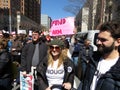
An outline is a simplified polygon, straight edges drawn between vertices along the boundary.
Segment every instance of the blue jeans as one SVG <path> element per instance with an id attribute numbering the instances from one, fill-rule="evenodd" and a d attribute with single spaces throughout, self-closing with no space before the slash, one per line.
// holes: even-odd
<path id="1" fill-rule="evenodd" d="M 76 68 L 77 65 L 78 67 L 78 57 L 72 57 L 73 62 Z"/>

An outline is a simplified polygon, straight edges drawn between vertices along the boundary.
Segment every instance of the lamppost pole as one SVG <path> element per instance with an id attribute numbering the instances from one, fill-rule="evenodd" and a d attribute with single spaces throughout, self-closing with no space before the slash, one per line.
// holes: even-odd
<path id="1" fill-rule="evenodd" d="M 20 22 L 21 16 L 20 15 L 20 11 L 17 11 L 17 35 L 20 29 L 19 26 L 20 28 Z"/>
<path id="2" fill-rule="evenodd" d="M 9 13 L 9 33 L 11 33 L 11 3 L 10 1 Z"/>

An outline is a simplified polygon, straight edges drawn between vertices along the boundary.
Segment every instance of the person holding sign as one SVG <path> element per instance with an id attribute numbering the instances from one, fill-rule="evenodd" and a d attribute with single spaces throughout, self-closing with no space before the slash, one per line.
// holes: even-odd
<path id="1" fill-rule="evenodd" d="M 35 69 L 40 62 L 41 64 L 41 62 L 46 55 L 47 53 L 47 46 L 40 38 L 40 32 L 37 30 L 33 30 L 32 33 L 32 42 L 28 43 L 26 43 L 22 50 L 21 57 L 21 70 L 24 76 L 28 76 L 26 75 L 29 74 L 32 72 L 31 68 L 34 68 Z M 34 72 L 34 76 L 36 82 L 37 80 L 36 75 Z M 34 90 L 36 90 L 35 88 Z"/>

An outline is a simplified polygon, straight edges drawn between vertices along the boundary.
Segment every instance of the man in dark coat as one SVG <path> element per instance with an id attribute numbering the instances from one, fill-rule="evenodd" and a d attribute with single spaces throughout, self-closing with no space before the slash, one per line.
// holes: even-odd
<path id="1" fill-rule="evenodd" d="M 84 74 L 87 66 L 89 62 L 90 58 L 93 54 L 93 47 L 90 45 L 91 41 L 87 39 L 84 41 L 84 44 L 80 46 L 79 57 L 77 58 L 79 58 L 78 62 L 80 62 L 77 64 L 81 64 L 79 66 L 81 66 L 81 73 L 82 73 L 80 77 L 80 81 L 84 76 Z M 78 68 L 79 71 L 79 67 Z M 78 71 L 78 73 L 79 73 L 79 72 Z M 79 76 L 78 75 L 78 77 L 79 77 Z"/>
<path id="2" fill-rule="evenodd" d="M 78 90 L 120 90 L 120 58 L 118 48 L 120 44 L 120 25 L 119 23 L 115 21 L 110 21 L 112 22 L 107 22 L 101 25 L 99 29 L 100 31 L 98 35 L 97 41 L 98 51 L 99 52 L 95 52 L 89 63 L 85 73 L 84 77 L 79 86 Z"/>
<path id="3" fill-rule="evenodd" d="M 25 76 L 30 73 L 31 73 L 32 69 L 31 71 L 31 68 L 36 68 L 40 63 L 46 55 L 47 53 L 47 45 L 41 40 L 40 39 L 40 35 L 39 31 L 33 31 L 32 34 L 32 42 L 28 43 L 25 43 L 27 44 L 23 47 L 21 57 L 21 70 L 24 76 L 25 74 Z M 35 79 L 37 78 L 35 77 L 34 77 Z"/>
<path id="4" fill-rule="evenodd" d="M 43 40 L 40 40 L 39 36 L 40 38 L 39 31 L 33 31 L 32 34 L 32 42 L 28 43 L 24 46 L 22 50 L 21 61 L 21 70 L 27 72 L 25 73 L 30 73 L 31 71 L 31 66 L 35 66 L 35 68 L 46 55 L 47 53 L 47 45 L 46 44 L 41 41 Z M 39 61 L 37 61 L 31 62 L 33 61 L 33 57 L 35 52 L 35 48 L 38 47 L 36 46 L 38 43 L 38 46 L 39 52 L 38 50 L 39 55 L 36 55 L 39 57 Z M 37 60 L 37 56 L 35 59 Z M 37 63 L 34 63 L 35 62 Z"/>

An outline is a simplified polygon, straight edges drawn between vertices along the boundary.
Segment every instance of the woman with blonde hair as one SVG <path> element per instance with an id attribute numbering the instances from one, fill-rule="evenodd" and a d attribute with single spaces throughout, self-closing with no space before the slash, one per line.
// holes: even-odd
<path id="1" fill-rule="evenodd" d="M 56 39 L 52 40 L 49 44 L 49 47 L 47 56 L 44 59 L 40 64 L 37 69 L 38 73 L 37 72 L 38 78 L 39 90 L 71 90 L 73 88 L 74 76 L 74 65 L 72 61 L 68 58 L 66 54 L 64 54 L 64 50 L 63 49 L 64 45 L 63 41 L 62 41 L 58 39 Z"/>

